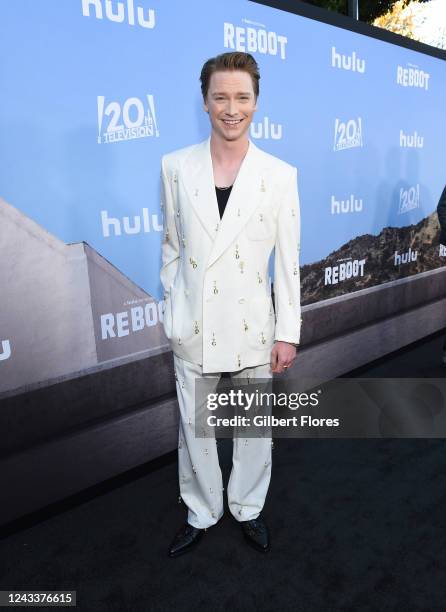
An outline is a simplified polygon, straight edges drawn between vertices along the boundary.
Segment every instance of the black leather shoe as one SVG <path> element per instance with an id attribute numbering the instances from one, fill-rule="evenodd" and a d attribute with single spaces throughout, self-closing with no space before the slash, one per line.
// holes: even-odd
<path id="1" fill-rule="evenodd" d="M 195 545 L 196 545 L 203 535 L 205 529 L 196 528 L 186 522 L 176 534 L 169 548 L 169 552 L 168 553 L 170 557 L 175 557 L 188 551 Z"/>
<path id="2" fill-rule="evenodd" d="M 270 548 L 269 531 L 262 517 L 258 516 L 257 518 L 247 521 L 240 522 L 244 536 L 248 543 L 256 549 L 262 552 L 267 552 Z"/>

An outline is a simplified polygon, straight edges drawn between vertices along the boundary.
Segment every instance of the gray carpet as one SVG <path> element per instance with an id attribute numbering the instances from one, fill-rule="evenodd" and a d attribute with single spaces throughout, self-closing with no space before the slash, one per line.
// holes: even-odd
<path id="1" fill-rule="evenodd" d="M 0 541 L 0 589 L 38 589 L 77 590 L 78 610 L 130 612 L 158 610 L 282 610 L 327 612 L 331 610 L 372 611 L 445 611 L 444 582 L 446 567 L 446 446 L 443 440 L 406 440 L 276 439 L 273 452 L 273 473 L 264 513 L 272 534 L 272 550 L 264 556 L 248 547 L 228 510 L 218 525 L 208 530 L 195 551 L 175 559 L 167 558 L 167 545 L 186 516 L 185 505 L 177 503 L 178 490 L 176 452 L 35 515 L 3 535 Z M 437 335 L 355 372 L 351 376 L 445 377 L 446 371 L 440 364 L 443 336 Z M 232 440 L 220 440 L 219 449 L 225 481 L 230 474 Z"/>

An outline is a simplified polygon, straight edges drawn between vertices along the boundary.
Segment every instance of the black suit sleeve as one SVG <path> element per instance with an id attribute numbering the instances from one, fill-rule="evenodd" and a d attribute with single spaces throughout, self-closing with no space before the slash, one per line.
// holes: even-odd
<path id="1" fill-rule="evenodd" d="M 446 186 L 444 188 L 437 207 L 437 212 L 441 229 L 440 238 L 440 243 L 446 246 Z"/>

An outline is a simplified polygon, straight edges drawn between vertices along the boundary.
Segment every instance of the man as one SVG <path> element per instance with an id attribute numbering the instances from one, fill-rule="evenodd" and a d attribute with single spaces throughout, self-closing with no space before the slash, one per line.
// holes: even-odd
<path id="1" fill-rule="evenodd" d="M 446 250 L 446 186 L 445 186 L 441 195 L 437 208 L 437 212 L 441 230 L 440 235 L 440 245 Z"/>
<path id="2" fill-rule="evenodd" d="M 296 168 L 256 147 L 247 137 L 259 94 L 259 71 L 255 59 L 248 53 L 231 52 L 209 59 L 203 66 L 200 78 L 205 111 L 209 114 L 212 135 L 204 142 L 164 155 L 162 159 L 162 205 L 164 212 L 161 281 L 165 291 L 164 330 L 173 350 L 177 393 L 180 412 L 178 455 L 180 494 L 188 509 L 187 522 L 176 535 L 169 549 L 169 556 L 181 555 L 197 543 L 207 528 L 217 523 L 223 514 L 223 487 L 215 438 L 194 437 L 195 382 L 198 378 L 213 393 L 223 371 L 237 378 L 271 378 L 273 373 L 282 373 L 294 363 L 300 338 L 300 279 L 299 274 L 300 218 Z M 269 533 L 261 513 L 269 485 L 271 472 L 271 437 L 261 437 L 243 441 L 234 437 L 233 464 L 228 486 L 228 504 L 232 515 L 240 523 L 246 540 L 260 552 L 269 550 Z M 274 311 L 268 279 L 268 260 L 275 247 Z"/>
<path id="3" fill-rule="evenodd" d="M 437 212 L 441 230 L 440 235 L 440 255 L 444 257 L 446 256 L 446 185 L 444 188 L 437 207 Z M 443 355 L 442 357 L 443 365 L 446 366 L 446 339 L 445 337 L 443 348 Z"/>

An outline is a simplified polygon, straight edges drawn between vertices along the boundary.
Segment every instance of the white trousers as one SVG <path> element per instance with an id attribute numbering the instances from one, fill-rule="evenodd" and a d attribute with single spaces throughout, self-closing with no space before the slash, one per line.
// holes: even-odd
<path id="1" fill-rule="evenodd" d="M 195 436 L 195 380 L 200 377 L 207 393 L 214 393 L 221 377 L 220 373 L 203 373 L 201 365 L 185 361 L 174 354 L 174 362 L 177 394 L 180 413 L 178 443 L 178 459 L 180 495 L 188 508 L 187 522 L 197 528 L 206 528 L 216 524 L 223 514 L 223 484 L 216 443 L 215 435 L 200 438 Z M 247 439 L 234 435 L 232 465 L 227 492 L 229 510 L 236 520 L 245 521 L 257 518 L 263 508 L 271 477 L 272 438 L 266 436 Z M 231 378 L 272 378 L 270 363 L 262 365 L 231 372 Z"/>

